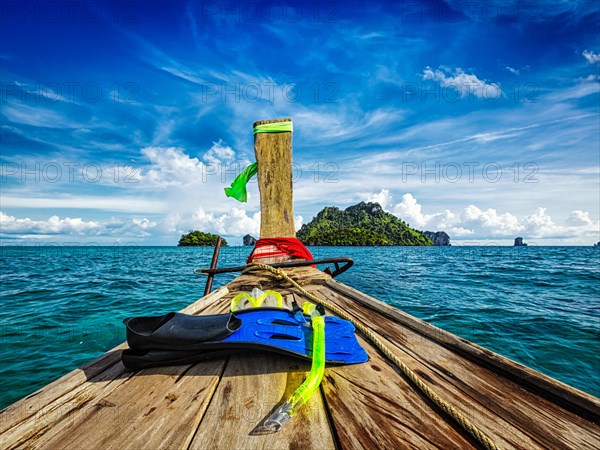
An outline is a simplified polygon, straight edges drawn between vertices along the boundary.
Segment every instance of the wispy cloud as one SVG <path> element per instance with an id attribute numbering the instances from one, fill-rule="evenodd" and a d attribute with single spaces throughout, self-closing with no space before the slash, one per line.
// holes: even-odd
<path id="1" fill-rule="evenodd" d="M 35 127 L 55 128 L 60 129 L 69 128 L 74 129 L 82 127 L 82 123 L 74 120 L 58 112 L 54 109 L 38 106 L 34 106 L 19 102 L 11 102 L 2 106 L 2 114 L 10 121 L 16 124 L 25 125 Z"/>
<path id="2" fill-rule="evenodd" d="M 461 97 L 468 97 L 473 95 L 479 98 L 492 99 L 499 99 L 502 95 L 502 90 L 499 83 L 491 83 L 481 79 L 472 73 L 466 73 L 463 69 L 459 68 L 452 69 L 443 67 L 434 70 L 427 66 L 423 71 L 422 76 L 423 80 L 430 80 L 439 83 L 442 87 L 455 90 Z"/>
<path id="3" fill-rule="evenodd" d="M 600 62 L 600 53 L 595 53 L 592 51 L 585 49 L 582 53 L 582 55 L 586 60 L 589 64 L 593 64 L 598 63 Z"/>
<path id="4" fill-rule="evenodd" d="M 130 213 L 163 213 L 169 210 L 168 203 L 163 200 L 157 199 L 146 199 L 138 197 L 122 196 L 71 196 L 42 197 L 38 196 L 32 197 L 26 197 L 7 195 L 2 195 L 2 207 L 10 209 L 70 209 L 87 210 L 108 211 Z"/>

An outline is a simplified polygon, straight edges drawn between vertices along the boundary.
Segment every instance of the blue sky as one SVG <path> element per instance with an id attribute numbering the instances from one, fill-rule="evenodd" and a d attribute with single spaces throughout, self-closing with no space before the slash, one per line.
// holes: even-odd
<path id="1" fill-rule="evenodd" d="M 308 222 L 323 206 L 345 207 L 363 200 L 374 200 L 418 229 L 448 231 L 454 243 L 511 243 L 516 235 L 537 245 L 590 245 L 600 239 L 600 11 L 597 2 L 500 2 L 266 2 L 27 2 L 3 2 L 0 18 L 1 108 L 1 244 L 37 242 L 175 244 L 180 234 L 194 228 L 222 234 L 235 244 L 246 233 L 258 235 L 259 213 L 257 184 L 250 185 L 250 199 L 245 205 L 225 197 L 222 190 L 253 158 L 251 123 L 262 118 L 291 117 L 294 122 L 294 186 L 296 225 Z"/>

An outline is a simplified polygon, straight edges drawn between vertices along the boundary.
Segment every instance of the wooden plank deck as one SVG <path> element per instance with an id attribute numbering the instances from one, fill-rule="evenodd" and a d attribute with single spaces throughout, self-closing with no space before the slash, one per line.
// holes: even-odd
<path id="1" fill-rule="evenodd" d="M 3 449 L 86 449 L 90 448 L 151 449 L 316 448 L 320 449 L 405 448 L 459 449 L 480 448 L 474 440 L 418 391 L 385 356 L 359 335 L 362 344 L 370 355 L 370 362 L 359 365 L 327 368 L 321 389 L 289 424 L 276 434 L 261 434 L 258 426 L 302 381 L 310 369 L 309 362 L 274 355 L 247 352 L 192 365 L 144 370 L 134 374 L 123 367 L 119 357 L 125 343 L 0 412 L 0 444 Z M 309 290 L 346 309 L 355 320 L 368 325 L 402 361 L 414 370 L 435 390 L 504 448 L 551 448 L 600 449 L 600 400 L 425 323 L 334 280 L 313 268 L 296 268 L 287 271 Z M 208 314 L 228 311 L 230 299 L 238 292 L 257 286 L 276 288 L 290 301 L 292 291 L 266 273 L 241 276 L 186 308 L 184 312 L 191 314 Z"/>

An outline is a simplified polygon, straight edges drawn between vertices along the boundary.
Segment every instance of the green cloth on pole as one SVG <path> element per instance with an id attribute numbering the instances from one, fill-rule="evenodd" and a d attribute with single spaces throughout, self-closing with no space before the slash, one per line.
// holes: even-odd
<path id="1" fill-rule="evenodd" d="M 231 197 L 241 202 L 247 202 L 247 194 L 246 185 L 251 178 L 257 173 L 257 163 L 255 162 L 250 165 L 242 172 L 237 176 L 233 182 L 230 187 L 224 189 L 227 197 Z"/>
<path id="2" fill-rule="evenodd" d="M 246 186 L 248 182 L 253 176 L 257 174 L 257 163 L 255 162 L 250 165 L 241 173 L 234 180 L 230 187 L 224 189 L 227 197 L 231 197 L 241 202 L 247 202 L 247 193 Z M 262 124 L 258 125 L 253 128 L 253 134 L 262 133 L 268 133 L 293 132 L 293 125 L 291 121 L 285 121 L 283 122 L 278 122 Z"/>

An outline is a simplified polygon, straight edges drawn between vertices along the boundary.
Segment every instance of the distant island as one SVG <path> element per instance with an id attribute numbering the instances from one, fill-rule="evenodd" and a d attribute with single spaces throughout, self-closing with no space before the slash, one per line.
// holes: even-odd
<path id="1" fill-rule="evenodd" d="M 528 246 L 528 244 L 524 242 L 522 237 L 516 237 L 514 241 L 514 246 L 517 247 L 524 246 Z"/>
<path id="2" fill-rule="evenodd" d="M 216 243 L 219 236 L 215 234 L 201 232 L 201 231 L 194 230 L 189 232 L 188 234 L 182 235 L 178 243 L 178 246 L 214 246 Z M 226 240 L 222 239 L 221 245 L 226 246 L 228 245 Z"/>
<path id="3" fill-rule="evenodd" d="M 246 246 L 253 246 L 256 244 L 257 240 L 257 239 L 252 236 L 248 234 L 243 237 L 243 245 Z"/>
<path id="4" fill-rule="evenodd" d="M 445 232 L 441 231 L 434 232 L 426 231 L 422 233 L 433 241 L 434 246 L 450 246 L 450 239 L 449 235 Z"/>
<path id="5" fill-rule="evenodd" d="M 410 228 L 408 224 L 389 213 L 384 211 L 378 203 L 370 202 L 362 202 L 344 210 L 334 207 L 326 207 L 315 216 L 312 221 L 303 225 L 297 233 L 297 238 L 306 245 L 327 246 L 432 246 L 433 241 L 422 232 Z"/>

